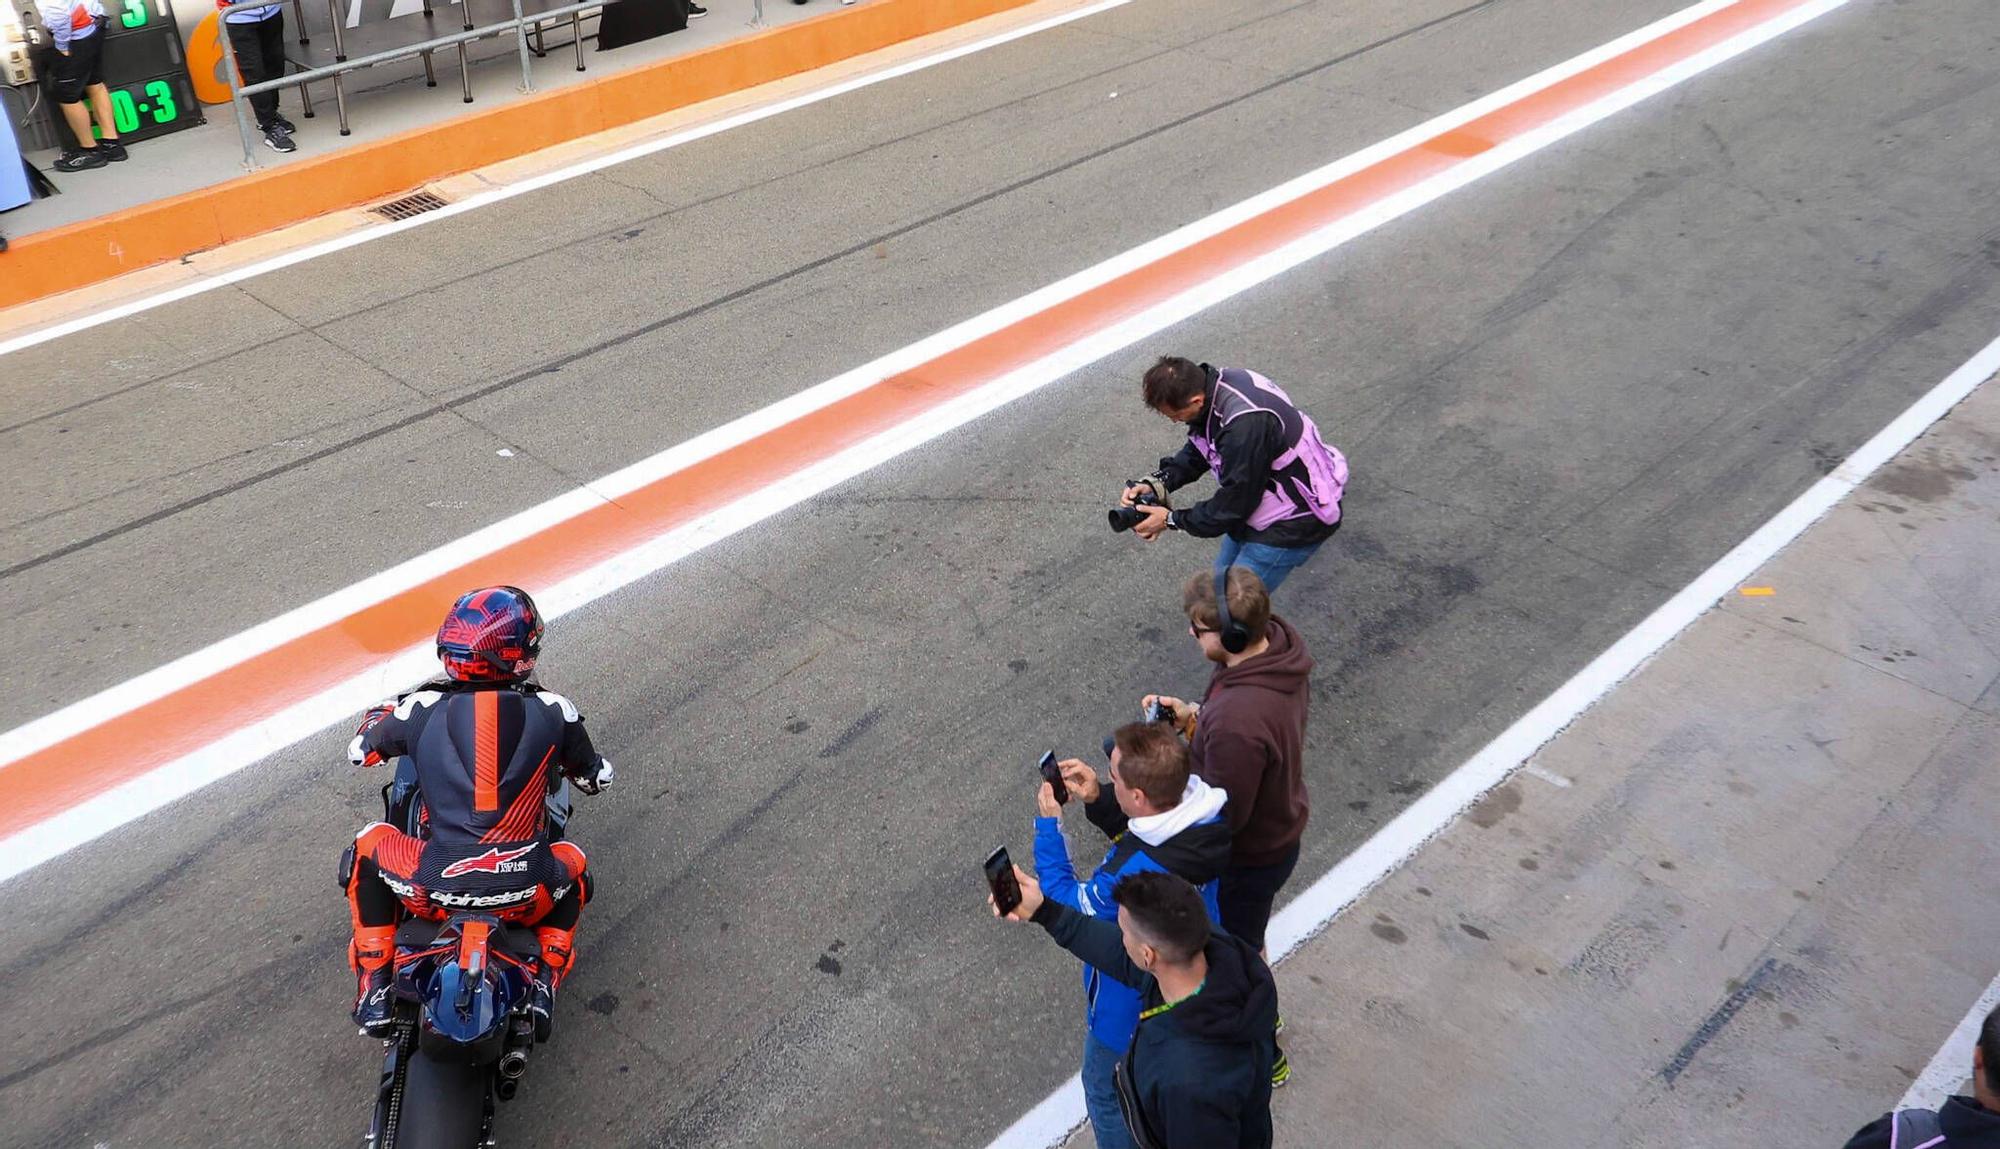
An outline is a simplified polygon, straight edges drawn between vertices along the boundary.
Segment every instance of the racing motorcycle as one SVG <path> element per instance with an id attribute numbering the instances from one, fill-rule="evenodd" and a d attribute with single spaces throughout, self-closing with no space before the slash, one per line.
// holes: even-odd
<path id="1" fill-rule="evenodd" d="M 537 1038 L 529 1007 L 532 975 L 541 950 L 534 932 L 468 907 L 440 922 L 412 917 L 397 929 L 395 965 L 396 1018 L 384 1045 L 384 1060 L 366 1149 L 479 1149 L 492 1145 L 498 1104 L 515 1097 Z M 386 822 L 415 837 L 424 837 L 416 776 L 411 759 L 402 758 L 392 781 L 382 788 Z M 569 784 L 559 779 L 546 798 L 552 838 L 561 838 L 572 810 Z"/>

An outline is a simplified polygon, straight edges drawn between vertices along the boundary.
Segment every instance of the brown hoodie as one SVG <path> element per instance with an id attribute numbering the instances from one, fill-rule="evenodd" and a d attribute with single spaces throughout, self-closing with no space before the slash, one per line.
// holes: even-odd
<path id="1" fill-rule="evenodd" d="M 1217 666 L 1203 700 L 1191 746 L 1194 769 L 1206 782 L 1229 793 L 1224 813 L 1234 834 L 1231 862 L 1237 867 L 1275 864 L 1301 838 L 1310 812 L 1303 776 L 1304 737 L 1309 699 L 1308 676 L 1315 665 L 1297 632 L 1274 614 L 1266 631 L 1268 650 L 1233 667 Z"/>

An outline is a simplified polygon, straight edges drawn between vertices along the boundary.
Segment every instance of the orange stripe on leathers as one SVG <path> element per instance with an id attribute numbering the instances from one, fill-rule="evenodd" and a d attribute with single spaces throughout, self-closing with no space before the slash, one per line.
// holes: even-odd
<path id="1" fill-rule="evenodd" d="M 490 812 L 498 809 L 499 749 L 498 691 L 485 690 L 474 693 L 475 719 L 474 808 L 476 812 Z"/>

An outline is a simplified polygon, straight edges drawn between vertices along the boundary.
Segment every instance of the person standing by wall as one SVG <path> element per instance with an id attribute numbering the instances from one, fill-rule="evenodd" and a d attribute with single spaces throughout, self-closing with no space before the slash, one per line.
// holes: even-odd
<path id="1" fill-rule="evenodd" d="M 77 143 L 65 150 L 52 166 L 58 171 L 72 173 L 97 168 L 128 158 L 116 128 L 109 92 L 101 73 L 101 58 L 106 16 L 100 0 L 37 0 L 38 11 L 52 38 L 55 53 L 53 72 L 54 98 Z M 96 133 L 91 125 L 95 115 Z"/>
<path id="2" fill-rule="evenodd" d="M 285 72 L 283 5 L 278 3 L 230 10 L 228 0 L 217 0 L 244 87 L 280 78 Z M 274 89 L 248 98 L 267 147 L 281 153 L 295 152 L 297 146 L 293 138 L 296 127 L 279 113 L 279 93 Z"/>

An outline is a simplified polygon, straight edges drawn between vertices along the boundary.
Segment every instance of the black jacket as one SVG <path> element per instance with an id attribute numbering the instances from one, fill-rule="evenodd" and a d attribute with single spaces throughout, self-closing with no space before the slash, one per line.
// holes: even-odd
<path id="1" fill-rule="evenodd" d="M 1326 524 L 1310 514 L 1280 521 L 1261 531 L 1251 530 L 1246 522 L 1262 500 L 1274 461 L 1288 449 L 1282 424 L 1276 414 L 1252 413 L 1232 420 L 1220 431 L 1213 444 L 1223 463 L 1216 490 L 1206 501 L 1174 511 L 1174 525 L 1192 536 L 1206 538 L 1227 535 L 1241 542 L 1283 547 L 1300 547 L 1322 542 L 1334 534 L 1340 523 Z M 1208 461 L 1191 441 L 1175 454 L 1161 459 L 1157 473 L 1172 491 L 1194 481 L 1210 469 Z M 1206 430 L 1207 406 L 1187 427 L 1190 437 Z M 1213 404 L 1214 370 L 1210 367 L 1208 402 Z"/>
<path id="2" fill-rule="evenodd" d="M 1205 950 L 1209 971 L 1202 988 L 1170 1009 L 1141 1020 L 1120 1070 L 1133 1086 L 1148 1125 L 1169 1149 L 1269 1149 L 1273 1142 L 1270 1102 L 1278 1005 L 1274 977 L 1252 946 L 1217 930 Z M 1139 989 L 1146 1010 L 1164 1004 L 1156 979 L 1129 961 L 1118 926 L 1047 899 L 1033 916 L 1062 947 L 1111 977 Z"/>
<path id="3" fill-rule="evenodd" d="M 1937 1112 L 1945 1139 L 1942 1149 L 2000 1149 L 2000 1114 L 1985 1108 L 1972 1098 L 1957 1096 L 1948 1099 Z M 1892 1114 L 1885 1114 L 1856 1133 L 1846 1144 L 1845 1149 L 1889 1149 L 1892 1143 L 1891 1128 Z"/>

